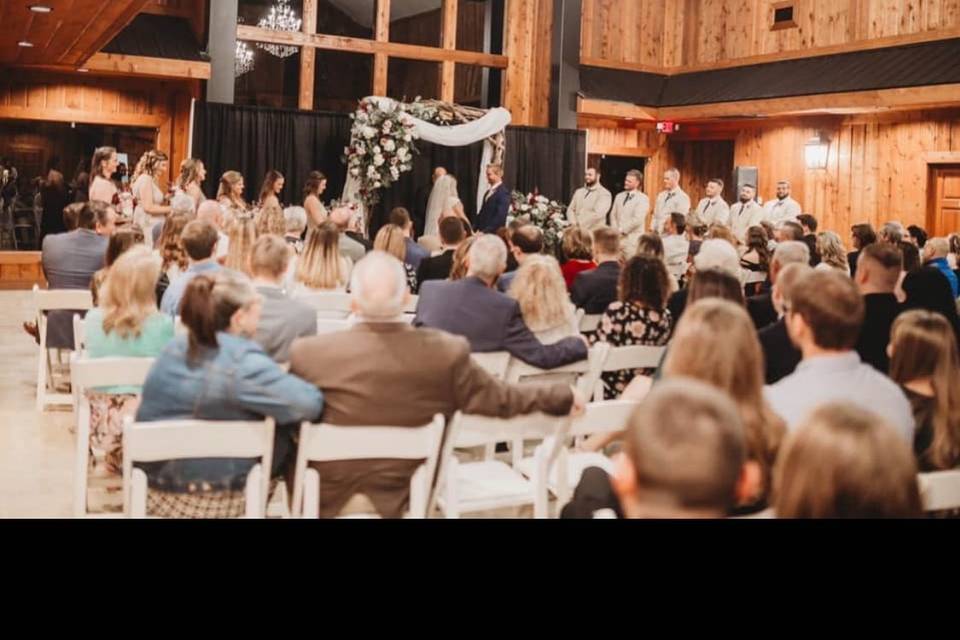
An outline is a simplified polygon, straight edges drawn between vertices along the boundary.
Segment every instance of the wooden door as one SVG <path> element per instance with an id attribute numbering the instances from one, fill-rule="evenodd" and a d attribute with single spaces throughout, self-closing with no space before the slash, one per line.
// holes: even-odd
<path id="1" fill-rule="evenodd" d="M 931 167 L 931 190 L 932 194 L 931 205 L 928 221 L 928 230 L 931 236 L 945 236 L 951 233 L 960 232 L 960 165 L 943 165 Z"/>

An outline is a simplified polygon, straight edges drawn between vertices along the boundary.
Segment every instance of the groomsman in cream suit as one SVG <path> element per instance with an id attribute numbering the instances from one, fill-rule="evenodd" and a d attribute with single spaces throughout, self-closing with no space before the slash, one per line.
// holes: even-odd
<path id="1" fill-rule="evenodd" d="M 641 191 L 642 175 L 639 170 L 629 170 L 626 175 L 624 186 L 625 190 L 617 195 L 614 201 L 611 217 L 611 226 L 620 232 L 621 247 L 628 258 L 635 255 L 640 237 L 644 232 L 650 207 L 649 198 Z"/>
<path id="2" fill-rule="evenodd" d="M 600 174 L 598 170 L 593 168 L 587 168 L 585 175 L 585 186 L 578 189 L 574 194 L 567 210 L 567 217 L 572 222 L 588 233 L 606 224 L 607 215 L 610 210 L 612 199 L 611 193 L 600 182 Z"/>
<path id="3" fill-rule="evenodd" d="M 802 208 L 799 202 L 798 202 L 791 197 L 791 182 L 784 180 L 780 180 L 777 184 L 776 198 L 769 200 L 765 205 L 765 219 L 775 226 L 786 221 L 792 221 L 796 222 L 798 217 L 802 212 Z"/>
<path id="4" fill-rule="evenodd" d="M 707 226 L 714 224 L 730 225 L 730 206 L 722 199 L 722 193 L 724 186 L 724 181 L 718 178 L 713 178 L 707 182 L 705 190 L 706 195 L 698 204 L 696 211 L 701 221 Z"/>
<path id="5" fill-rule="evenodd" d="M 652 223 L 652 231 L 662 235 L 664 231 L 664 226 L 671 213 L 680 213 L 685 216 L 691 212 L 691 202 L 689 196 L 679 187 L 680 173 L 677 169 L 671 168 L 665 172 L 663 180 L 664 190 L 658 194 L 656 201 Z"/>
<path id="6" fill-rule="evenodd" d="M 733 205 L 730 210 L 732 232 L 741 243 L 745 243 L 748 229 L 752 226 L 760 225 L 764 218 L 764 210 L 756 201 L 756 186 L 748 184 L 741 187 L 739 202 Z"/>

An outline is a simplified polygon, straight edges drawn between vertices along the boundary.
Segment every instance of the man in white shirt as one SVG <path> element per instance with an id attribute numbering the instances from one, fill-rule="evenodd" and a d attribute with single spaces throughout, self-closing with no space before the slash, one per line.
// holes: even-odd
<path id="1" fill-rule="evenodd" d="M 741 243 L 745 243 L 748 229 L 752 226 L 758 226 L 764 220 L 764 211 L 756 201 L 756 186 L 745 183 L 741 188 L 739 202 L 731 207 L 730 213 L 731 221 L 731 229 L 734 235 Z"/>
<path id="2" fill-rule="evenodd" d="M 598 170 L 593 168 L 587 168 L 585 175 L 585 186 L 578 189 L 574 194 L 567 210 L 567 218 L 587 233 L 591 233 L 596 229 L 606 225 L 607 214 L 610 210 L 612 201 L 612 195 L 600 182 L 600 174 Z"/>
<path id="3" fill-rule="evenodd" d="M 730 225 L 730 206 L 723 200 L 722 195 L 724 184 L 723 180 L 717 178 L 713 178 L 707 182 L 705 189 L 706 197 L 702 198 L 697 207 L 696 211 L 700 220 L 708 227 L 714 224 Z"/>
<path id="4" fill-rule="evenodd" d="M 863 299 L 853 281 L 847 276 L 835 270 L 812 272 L 794 285 L 785 317 L 788 334 L 791 341 L 802 353 L 802 360 L 793 373 L 764 390 L 772 410 L 783 418 L 789 430 L 796 429 L 811 412 L 826 403 L 843 401 L 873 412 L 892 426 L 906 442 L 912 444 L 915 424 L 910 403 L 898 385 L 869 365 L 863 363 L 854 349 L 863 323 L 865 311 Z"/>
<path id="5" fill-rule="evenodd" d="M 691 209 L 691 202 L 689 196 L 679 187 L 680 173 L 677 169 L 671 168 L 665 172 L 663 180 L 664 190 L 658 194 L 656 201 L 652 223 L 651 230 L 659 234 L 663 234 L 665 225 L 670 214 L 675 212 L 687 215 Z"/>
<path id="6" fill-rule="evenodd" d="M 644 232 L 650 207 L 649 198 L 640 190 L 642 182 L 642 173 L 637 170 L 629 170 L 626 175 L 624 186 L 625 190 L 616 196 L 611 214 L 611 226 L 619 231 L 621 238 L 621 244 L 626 256 L 632 257 L 636 252 L 640 237 Z"/>
<path id="7" fill-rule="evenodd" d="M 776 198 L 769 200 L 764 207 L 765 220 L 776 226 L 785 221 L 796 221 L 798 216 L 802 213 L 802 208 L 799 202 L 798 202 L 791 197 L 791 182 L 784 180 L 780 180 L 777 184 Z"/>
<path id="8" fill-rule="evenodd" d="M 669 274 L 679 280 L 684 276 L 687 270 L 687 260 L 690 244 L 685 234 L 686 224 L 686 217 L 679 213 L 672 213 L 667 223 L 667 232 L 662 238 L 664 250 L 664 260 Z"/>

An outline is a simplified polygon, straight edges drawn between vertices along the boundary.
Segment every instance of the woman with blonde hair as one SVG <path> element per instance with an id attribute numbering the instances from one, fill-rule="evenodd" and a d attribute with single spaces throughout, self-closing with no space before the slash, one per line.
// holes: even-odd
<path id="1" fill-rule="evenodd" d="M 743 305 L 719 298 L 703 298 L 687 308 L 675 331 L 664 366 L 664 377 L 683 376 L 698 379 L 716 387 L 732 398 L 737 406 L 744 425 L 748 458 L 758 464 L 761 475 L 759 484 L 760 492 L 743 509 L 750 511 L 765 508 L 775 460 L 785 433 L 785 424 L 772 410 L 763 396 L 764 378 L 764 357 L 755 329 Z"/>
<path id="2" fill-rule="evenodd" d="M 177 191 L 193 198 L 195 212 L 201 203 L 206 199 L 201 186 L 206 177 L 206 170 L 204 164 L 201 160 L 193 158 L 187 158 L 180 164 L 180 174 L 177 183 Z"/>
<path id="3" fill-rule="evenodd" d="M 90 179 L 88 194 L 88 199 L 92 201 L 100 201 L 109 204 L 116 204 L 118 190 L 111 177 L 118 167 L 117 151 L 114 147 L 104 146 L 96 149 L 91 160 Z"/>
<path id="4" fill-rule="evenodd" d="M 285 177 L 278 171 L 272 168 L 266 174 L 260 190 L 259 199 L 259 204 L 262 209 L 271 206 L 282 208 L 279 199 L 279 195 L 283 190 L 285 183 Z"/>
<path id="5" fill-rule="evenodd" d="M 387 224 L 380 229 L 375 238 L 374 249 L 388 253 L 396 258 L 402 263 L 406 273 L 408 287 L 411 293 L 416 294 L 418 289 L 417 272 L 406 261 L 406 235 L 400 227 L 392 224 Z"/>
<path id="6" fill-rule="evenodd" d="M 563 233 L 561 248 L 565 261 L 561 268 L 568 291 L 572 289 L 574 281 L 580 272 L 596 269 L 598 265 L 593 259 L 592 248 L 592 240 L 591 235 L 578 226 L 568 227 Z"/>
<path id="7" fill-rule="evenodd" d="M 154 291 L 160 271 L 160 259 L 140 243 L 122 254 L 110 268 L 101 291 L 100 306 L 89 311 L 84 321 L 86 356 L 91 358 L 114 357 L 157 357 L 174 335 L 173 318 L 158 311 Z M 124 417 L 134 415 L 139 401 L 140 388 L 132 386 L 98 389 L 88 392 L 91 408 L 91 429 L 90 446 L 95 465 L 103 463 L 111 473 L 120 473 L 122 469 L 122 430 Z"/>
<path id="8" fill-rule="evenodd" d="M 132 192 L 137 204 L 134 213 L 134 220 L 143 230 L 145 238 L 152 238 L 152 230 L 155 225 L 162 223 L 164 219 L 171 211 L 171 207 L 164 203 L 164 195 L 158 184 L 158 178 L 168 170 L 168 156 L 160 150 L 149 150 L 142 155 L 132 175 Z"/>
<path id="9" fill-rule="evenodd" d="M 831 231 L 823 231 L 818 234 L 816 240 L 817 252 L 821 257 L 821 262 L 814 268 L 820 270 L 835 269 L 847 275 L 850 275 L 850 266 L 847 254 L 840 238 L 837 234 Z"/>
<path id="10" fill-rule="evenodd" d="M 243 273 L 250 276 L 250 259 L 253 247 L 258 235 L 253 216 L 249 214 L 242 214 L 234 219 L 230 224 L 227 231 L 228 241 L 228 251 L 224 261 L 224 267 Z"/>
<path id="11" fill-rule="evenodd" d="M 217 195 L 217 201 L 225 211 L 233 215 L 247 211 L 248 206 L 243 197 L 245 187 L 244 178 L 239 172 L 230 170 L 224 173 L 221 178 Z"/>
<path id="12" fill-rule="evenodd" d="M 910 401 L 916 421 L 914 451 L 921 471 L 930 471 L 952 469 L 960 465 L 960 359 L 952 326 L 942 315 L 924 310 L 914 310 L 902 313 L 893 324 L 888 350 L 890 354 L 890 377 L 899 384 Z"/>
<path id="13" fill-rule="evenodd" d="M 256 231 L 258 236 L 270 234 L 282 237 L 286 234 L 286 222 L 284 212 L 279 206 L 269 205 L 261 208 L 255 218 Z"/>
<path id="14" fill-rule="evenodd" d="M 785 442 L 774 471 L 774 505 L 777 518 L 914 518 L 920 516 L 922 510 L 915 462 L 908 447 L 897 432 L 880 416 L 847 403 L 831 403 L 818 407 Z"/>
<path id="15" fill-rule="evenodd" d="M 453 260 L 449 277 L 449 280 L 454 281 L 466 278 L 469 268 L 469 263 L 468 258 L 470 249 L 478 236 L 474 235 L 466 238 L 457 248 L 454 253 Z"/>
<path id="16" fill-rule="evenodd" d="M 518 301 L 524 322 L 542 344 L 553 344 L 565 338 L 580 335 L 575 308 L 570 300 L 558 262 L 551 256 L 534 255 L 527 257 L 518 270 L 510 286 L 508 295 Z"/>
<path id="17" fill-rule="evenodd" d="M 350 275 L 352 265 L 349 259 L 341 255 L 339 248 L 340 231 L 334 222 L 326 221 L 308 234 L 303 252 L 298 259 L 295 280 L 295 294 L 329 291 L 345 291 Z"/>
<path id="18" fill-rule="evenodd" d="M 312 230 L 327 220 L 329 214 L 320 198 L 326 189 L 328 180 L 325 175 L 319 171 L 311 171 L 308 175 L 306 183 L 303 189 L 303 207 L 307 214 L 307 229 Z"/>

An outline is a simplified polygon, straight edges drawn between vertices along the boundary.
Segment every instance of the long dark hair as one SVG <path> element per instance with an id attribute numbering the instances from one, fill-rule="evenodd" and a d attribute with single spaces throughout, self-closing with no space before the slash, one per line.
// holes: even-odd
<path id="1" fill-rule="evenodd" d="M 321 184 L 328 179 L 326 177 L 321 171 L 311 171 L 308 175 L 302 194 L 304 200 L 310 195 L 317 195 Z"/>
<path id="2" fill-rule="evenodd" d="M 91 163 L 90 174 L 90 182 L 92 183 L 93 179 L 98 176 L 103 177 L 103 173 L 101 165 L 104 161 L 109 159 L 111 155 L 116 154 L 116 148 L 108 146 L 104 146 L 96 149 L 94 152 Z"/>
<path id="3" fill-rule="evenodd" d="M 664 309 L 669 292 L 669 277 L 663 260 L 646 254 L 642 254 L 633 257 L 626 264 L 621 273 L 618 292 L 620 302 L 627 303 L 631 302 L 638 303 L 647 308 L 660 311 Z"/>
<path id="4" fill-rule="evenodd" d="M 259 201 L 262 204 L 268 195 L 275 195 L 275 185 L 278 180 L 284 179 L 284 176 L 278 171 L 274 169 L 270 169 L 266 174 L 260 190 Z"/>

